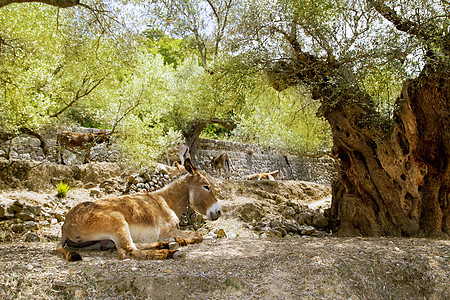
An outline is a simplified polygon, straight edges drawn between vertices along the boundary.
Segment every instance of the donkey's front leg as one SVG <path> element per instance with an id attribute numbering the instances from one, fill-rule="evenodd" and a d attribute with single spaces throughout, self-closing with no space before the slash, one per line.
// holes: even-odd
<path id="1" fill-rule="evenodd" d="M 136 247 L 139 249 L 145 250 L 146 249 L 170 249 L 170 242 L 169 242 L 157 241 L 159 242 L 149 243 L 135 243 Z"/>
<path id="2" fill-rule="evenodd" d="M 174 231 L 173 236 L 174 237 L 176 242 L 181 246 L 185 246 L 189 244 L 199 243 L 203 241 L 203 237 L 201 233 L 192 231 L 185 231 L 178 230 Z"/>

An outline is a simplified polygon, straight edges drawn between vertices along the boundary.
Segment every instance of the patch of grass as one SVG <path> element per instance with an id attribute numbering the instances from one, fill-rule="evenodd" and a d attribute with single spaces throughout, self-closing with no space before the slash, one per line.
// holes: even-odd
<path id="1" fill-rule="evenodd" d="M 55 195 L 59 198 L 63 198 L 65 197 L 67 193 L 71 188 L 70 186 L 66 184 L 61 181 L 60 182 L 57 187 L 57 195 Z"/>

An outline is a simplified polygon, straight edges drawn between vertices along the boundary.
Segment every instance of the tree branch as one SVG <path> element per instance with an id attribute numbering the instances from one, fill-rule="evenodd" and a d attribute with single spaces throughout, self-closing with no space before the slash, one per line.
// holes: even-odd
<path id="1" fill-rule="evenodd" d="M 74 7 L 80 5 L 86 7 L 88 6 L 80 3 L 80 0 L 0 0 L 0 8 L 13 3 L 26 3 L 37 2 L 46 4 L 62 8 Z"/>
<path id="2" fill-rule="evenodd" d="M 50 116 L 51 117 L 57 117 L 64 112 L 69 108 L 74 105 L 77 101 L 86 96 L 90 94 L 95 88 L 99 86 L 104 79 L 106 79 L 106 75 L 105 77 L 101 78 L 94 82 L 94 84 L 89 88 L 84 91 L 81 90 L 81 87 L 76 93 L 76 94 L 72 100 L 63 108 L 57 112 Z M 85 84 L 88 80 L 89 79 L 85 78 L 83 80 L 82 86 L 85 85 Z"/>
<path id="3" fill-rule="evenodd" d="M 209 121 L 212 123 L 220 124 L 221 125 L 228 130 L 232 130 L 236 128 L 237 125 L 232 121 L 228 121 L 221 119 L 217 118 L 213 118 Z"/>
<path id="4" fill-rule="evenodd" d="M 400 16 L 391 8 L 385 4 L 385 1 L 375 0 L 369 0 L 370 5 L 379 13 L 386 19 L 392 23 L 397 29 L 404 32 L 417 37 L 423 40 L 428 43 L 432 42 L 436 42 L 442 45 L 446 52 L 450 52 L 450 42 L 448 37 L 444 37 L 436 34 L 440 31 L 431 23 L 426 24 L 426 26 L 421 26 L 421 25 L 404 18 Z"/>

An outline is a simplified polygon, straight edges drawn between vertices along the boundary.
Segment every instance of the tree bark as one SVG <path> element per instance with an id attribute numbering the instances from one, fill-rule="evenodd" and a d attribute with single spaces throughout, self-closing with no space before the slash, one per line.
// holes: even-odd
<path id="1" fill-rule="evenodd" d="M 394 117 L 394 123 L 386 134 L 379 130 L 358 127 L 357 108 L 346 105 L 330 111 L 325 115 L 332 128 L 334 140 L 333 152 L 340 161 L 339 181 L 333 185 L 333 195 L 331 217 L 334 231 L 343 236 L 363 235 L 368 236 L 380 236 L 384 235 L 446 238 L 450 236 L 449 202 L 450 180 L 449 162 L 450 152 L 449 103 L 450 95 L 449 91 L 450 84 L 448 70 L 448 66 L 427 67 L 418 78 L 405 83 L 402 93 L 397 103 L 398 109 Z"/>
<path id="2" fill-rule="evenodd" d="M 389 122 L 376 112 L 369 96 L 355 83 L 349 82 L 346 76 L 346 72 L 338 67 L 322 62 L 313 56 L 301 52 L 294 63 L 280 62 L 268 72 L 274 87 L 279 90 L 294 84 L 305 84 L 311 87 L 313 98 L 322 100 L 321 110 L 331 127 L 333 138 L 332 154 L 340 164 L 337 181 L 333 185 L 333 195 L 330 219 L 333 231 L 342 236 L 406 236 L 444 238 L 450 238 L 450 207 L 449 203 L 450 179 L 449 159 L 450 155 L 449 101 L 450 97 L 450 65 L 443 60 L 430 55 L 428 64 L 418 78 L 406 82 L 396 105 L 394 119 Z"/>
<path id="3" fill-rule="evenodd" d="M 202 131 L 207 124 L 207 122 L 201 121 L 197 121 L 199 122 L 194 122 L 192 126 L 190 128 L 189 132 L 183 132 L 183 136 L 185 137 L 186 143 L 188 146 L 190 150 L 191 157 L 195 155 L 197 146 L 198 139 Z"/>

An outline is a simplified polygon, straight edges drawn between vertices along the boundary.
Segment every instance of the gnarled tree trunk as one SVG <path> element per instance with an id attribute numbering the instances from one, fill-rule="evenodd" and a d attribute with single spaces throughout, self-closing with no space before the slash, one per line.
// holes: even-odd
<path id="1" fill-rule="evenodd" d="M 349 105 L 338 106 L 324 114 L 332 128 L 334 140 L 333 151 L 340 161 L 339 181 L 333 185 L 333 195 L 331 221 L 340 236 L 359 235 L 378 236 L 382 235 L 405 236 L 450 237 L 450 207 L 449 203 L 450 173 L 449 166 L 450 144 L 449 112 L 450 86 L 448 66 L 439 65 L 433 68 L 427 67 L 417 79 L 406 82 L 398 102 L 393 124 L 386 134 L 372 124 L 368 127 L 361 123 L 361 107 Z"/>
<path id="2" fill-rule="evenodd" d="M 450 237 L 450 207 L 449 203 L 450 179 L 449 161 L 450 153 L 449 103 L 450 95 L 450 65 L 429 59 L 429 64 L 418 78 L 405 83 L 402 93 L 397 102 L 393 121 L 387 120 L 377 113 L 369 96 L 355 83 L 349 82 L 345 76 L 346 72 L 311 55 L 300 54 L 294 62 L 280 62 L 268 72 L 275 88 L 280 90 L 294 84 L 305 84 L 311 87 L 313 97 L 322 100 L 322 113 L 331 126 L 333 137 L 333 154 L 338 159 L 340 166 L 338 181 L 333 184 L 333 195 L 330 221 L 333 231 L 342 236 L 362 235 L 367 236 L 383 236 Z"/>

